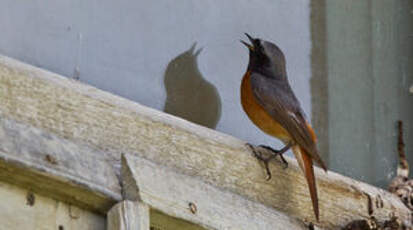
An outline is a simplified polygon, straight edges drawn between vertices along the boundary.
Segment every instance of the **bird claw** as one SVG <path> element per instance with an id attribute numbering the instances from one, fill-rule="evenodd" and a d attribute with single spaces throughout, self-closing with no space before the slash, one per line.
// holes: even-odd
<path id="1" fill-rule="evenodd" d="M 284 169 L 288 168 L 288 163 L 284 157 L 283 155 L 288 149 L 283 148 L 282 150 L 276 150 L 268 146 L 263 145 L 259 145 L 259 147 L 269 150 L 271 152 L 273 152 L 273 156 L 272 154 L 268 159 L 269 162 L 272 158 L 274 158 L 278 155 L 279 155 L 282 162 L 284 164 L 283 169 L 286 170 Z"/>
<path id="2" fill-rule="evenodd" d="M 288 167 L 288 163 L 283 156 L 283 152 L 284 153 L 287 151 L 284 149 L 280 150 L 276 150 L 268 146 L 263 145 L 257 146 L 266 149 L 273 153 L 273 154 L 268 157 L 263 157 L 262 153 L 259 151 L 252 145 L 248 143 L 246 145 L 250 148 L 256 158 L 264 163 L 264 164 L 266 171 L 267 174 L 266 179 L 268 181 L 273 177 L 269 168 L 269 162 L 273 159 L 278 155 L 279 155 L 284 165 L 283 169 L 285 169 Z"/>

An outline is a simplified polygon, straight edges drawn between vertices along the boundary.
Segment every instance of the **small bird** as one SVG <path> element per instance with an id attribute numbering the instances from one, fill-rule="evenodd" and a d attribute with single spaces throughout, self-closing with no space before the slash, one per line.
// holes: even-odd
<path id="1" fill-rule="evenodd" d="M 319 215 L 318 198 L 315 180 L 313 164 L 313 160 L 327 172 L 327 168 L 318 154 L 316 143 L 316 136 L 311 126 L 306 120 L 305 115 L 300 105 L 289 84 L 286 71 L 286 63 L 284 55 L 278 46 L 270 42 L 260 39 L 251 37 L 250 35 L 246 34 L 251 44 L 241 40 L 244 45 L 248 47 L 249 51 L 249 62 L 247 70 L 242 80 L 241 87 L 241 101 L 243 109 L 253 123 L 264 132 L 282 141 L 286 146 L 280 150 L 275 150 L 269 147 L 264 147 L 274 152 L 274 155 L 264 159 L 253 150 L 256 157 L 264 162 L 270 179 L 271 175 L 268 168 L 268 162 L 277 155 L 281 155 L 291 148 L 300 166 L 303 171 L 307 181 L 316 219 L 319 220 Z"/>

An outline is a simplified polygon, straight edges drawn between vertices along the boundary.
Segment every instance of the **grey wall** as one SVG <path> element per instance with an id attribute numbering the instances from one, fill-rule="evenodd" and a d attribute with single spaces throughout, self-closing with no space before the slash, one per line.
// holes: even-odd
<path id="1" fill-rule="evenodd" d="M 170 62 L 189 49 L 196 42 L 198 48 L 204 48 L 197 57 L 196 63 L 200 75 L 215 86 L 221 99 L 222 110 L 217 129 L 253 143 L 265 143 L 280 146 L 278 141 L 268 137 L 252 125 L 241 109 L 239 95 L 240 80 L 246 69 L 248 58 L 247 50 L 239 42 L 245 32 L 276 42 L 286 54 L 287 68 L 292 85 L 303 105 L 305 112 L 310 116 L 311 105 L 309 81 L 310 77 L 310 51 L 311 47 L 309 23 L 309 0 L 299 0 L 295 1 L 283 0 L 271 1 L 255 0 L 223 1 L 219 0 L 197 1 L 146 0 L 136 1 L 128 0 L 112 1 L 108 0 L 30 1 L 0 0 L 0 53 L 4 54 L 69 77 L 75 77 L 87 83 L 162 111 L 166 96 L 163 80 L 166 69 Z"/>
<path id="2" fill-rule="evenodd" d="M 397 136 L 396 121 L 400 119 L 404 122 L 404 137 L 406 144 L 406 150 L 411 168 L 413 164 L 413 94 L 409 93 L 409 88 L 413 83 L 413 47 L 412 43 L 413 25 L 413 1 L 405 0 L 396 1 L 378 0 L 360 1 L 356 0 L 340 1 L 326 1 L 326 34 L 327 76 L 325 80 L 328 85 L 328 113 L 327 120 L 328 138 L 329 166 L 342 173 L 386 188 L 391 179 L 395 176 L 397 161 Z"/>

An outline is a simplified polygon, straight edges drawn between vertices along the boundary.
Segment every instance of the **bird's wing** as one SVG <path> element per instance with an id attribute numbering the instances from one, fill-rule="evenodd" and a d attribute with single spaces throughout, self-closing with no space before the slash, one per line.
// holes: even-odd
<path id="1" fill-rule="evenodd" d="M 252 90 L 256 100 L 264 109 L 268 114 L 285 128 L 292 137 L 294 141 L 308 153 L 312 159 L 314 159 L 322 168 L 326 170 L 326 166 L 318 154 L 314 132 L 306 120 L 303 112 L 301 109 L 300 104 L 293 92 L 286 79 L 280 80 L 268 78 L 258 73 L 252 73 L 250 78 Z"/>

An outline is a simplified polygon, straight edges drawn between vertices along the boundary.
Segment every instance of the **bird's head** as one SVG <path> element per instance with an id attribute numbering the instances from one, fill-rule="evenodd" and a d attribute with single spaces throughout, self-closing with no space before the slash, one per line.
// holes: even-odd
<path id="1" fill-rule="evenodd" d="M 285 58 L 283 53 L 280 48 L 276 45 L 270 42 L 257 38 L 252 38 L 249 34 L 245 33 L 251 43 L 250 44 L 242 40 L 241 41 L 249 50 L 249 61 L 248 70 L 258 72 L 267 76 L 286 76 L 285 67 Z"/>

